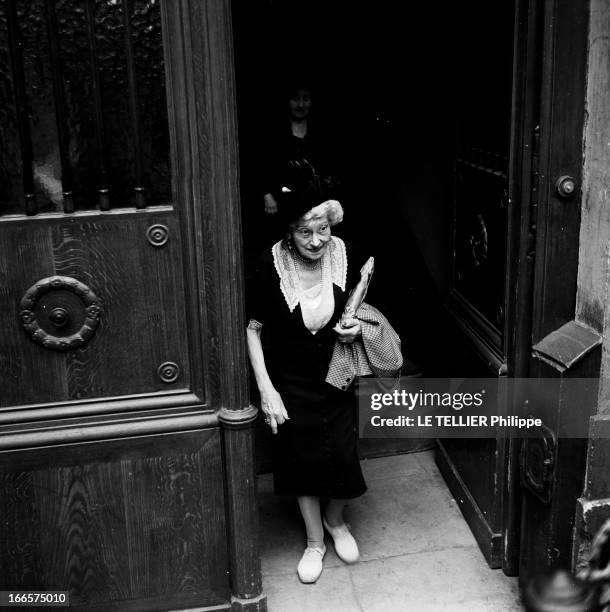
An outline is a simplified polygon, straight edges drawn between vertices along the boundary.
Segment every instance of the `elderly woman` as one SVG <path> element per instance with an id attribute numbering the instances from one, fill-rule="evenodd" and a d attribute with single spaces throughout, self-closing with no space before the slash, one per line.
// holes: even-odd
<path id="1" fill-rule="evenodd" d="M 262 255 L 257 276 L 249 295 L 250 320 L 246 331 L 250 359 L 260 393 L 262 410 L 273 435 L 274 486 L 276 494 L 296 496 L 305 525 L 307 546 L 297 568 L 299 579 L 307 583 L 316 582 L 321 572 L 325 553 L 324 528 L 332 536 L 337 555 L 348 564 L 359 559 L 358 547 L 342 517 L 346 500 L 362 495 L 366 489 L 357 455 L 354 398 L 352 390 L 339 390 L 325 381 L 335 342 L 352 342 L 361 335 L 360 325 L 356 319 L 339 324 L 349 291 L 357 282 L 358 267 L 352 259 L 349 247 L 339 238 L 332 236 L 331 227 L 342 220 L 343 211 L 338 201 L 326 200 L 318 181 L 311 181 L 297 190 L 283 187 L 278 209 L 286 228 L 286 236 Z"/>

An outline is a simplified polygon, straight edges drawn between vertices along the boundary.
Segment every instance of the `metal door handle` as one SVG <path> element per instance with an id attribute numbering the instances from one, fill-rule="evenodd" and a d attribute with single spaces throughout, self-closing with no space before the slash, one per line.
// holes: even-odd
<path id="1" fill-rule="evenodd" d="M 558 195 L 563 198 L 566 199 L 570 198 L 574 196 L 577 188 L 576 181 L 573 177 L 567 175 L 563 175 L 556 180 L 555 189 Z"/>

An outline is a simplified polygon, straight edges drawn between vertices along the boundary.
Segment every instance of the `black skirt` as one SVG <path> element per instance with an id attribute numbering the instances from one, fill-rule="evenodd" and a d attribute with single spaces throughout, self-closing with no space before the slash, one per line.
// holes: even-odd
<path id="1" fill-rule="evenodd" d="M 341 391 L 318 379 L 285 376 L 276 387 L 281 396 L 290 419 L 278 427 L 278 433 L 273 438 L 274 488 L 277 495 L 307 495 L 340 499 L 348 499 L 360 496 L 367 491 L 357 454 L 356 399 L 352 391 Z"/>
<path id="2" fill-rule="evenodd" d="M 365 492 L 366 488 L 357 455 L 356 404 L 354 392 L 338 390 L 325 382 L 336 339 L 333 329 L 344 309 L 348 292 L 359 280 L 359 264 L 351 257 L 351 248 L 345 244 L 348 263 L 346 283 L 344 289 L 333 283 L 334 312 L 327 324 L 313 335 L 305 326 L 299 304 L 291 310 L 286 302 L 270 248 L 263 254 L 249 291 L 248 307 L 249 317 L 263 324 L 261 336 L 266 365 L 273 385 L 281 395 L 290 419 L 278 427 L 278 433 L 272 437 L 275 493 L 289 495 L 306 495 L 342 499 L 354 498 Z"/>

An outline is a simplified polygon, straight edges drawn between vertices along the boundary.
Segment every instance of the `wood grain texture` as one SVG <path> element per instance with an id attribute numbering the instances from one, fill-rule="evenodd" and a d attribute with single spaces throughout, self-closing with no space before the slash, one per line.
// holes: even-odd
<path id="1" fill-rule="evenodd" d="M 40 525 L 33 497 L 33 478 L 31 473 L 25 472 L 2 472 L 0 476 L 0 505 L 2 509 L 0 525 L 0 589 L 7 590 L 12 586 L 11 577 L 16 577 L 20 584 L 29 585 L 35 585 L 42 568 L 40 552 Z"/>
<path id="2" fill-rule="evenodd" d="M 208 389 L 210 385 L 210 366 L 207 331 L 208 327 L 207 295 L 204 289 L 204 278 L 209 272 L 209 266 L 202 258 L 203 232 L 201 224 L 201 212 L 202 202 L 197 189 L 197 182 L 193 183 L 193 168 L 197 168 L 196 174 L 199 179 L 200 161 L 194 143 L 195 125 L 203 118 L 194 111 L 192 95 L 194 77 L 192 67 L 187 59 L 191 45 L 190 33 L 181 22 L 189 16 L 180 2 L 161 2 L 161 13 L 163 28 L 164 50 L 172 174 L 172 190 L 177 206 L 184 242 L 183 257 L 186 265 L 185 274 L 187 281 L 185 287 L 186 314 L 190 331 L 188 338 L 191 362 L 196 366 L 192 368 L 193 391 L 202 396 L 204 388 Z"/>
<path id="3" fill-rule="evenodd" d="M 67 396 L 65 355 L 56 352 L 45 350 L 32 342 L 22 327 L 19 315 L 19 303 L 26 291 L 39 280 L 55 274 L 52 244 L 49 228 L 43 224 L 0 224 L 0 323 L 2 334 L 0 345 L 0 406 L 49 401 Z"/>
<path id="4" fill-rule="evenodd" d="M 589 3 L 575 4 L 565 0 L 545 2 L 541 33 L 542 39 L 539 172 L 539 199 L 535 224 L 535 261 L 532 288 L 533 311 L 530 342 L 535 344 L 573 319 L 576 307 L 576 286 L 578 267 L 581 212 L 581 192 L 583 123 L 585 116 L 585 90 L 587 63 L 587 40 L 589 24 Z M 564 439 L 559 441 L 553 478 L 553 497 L 550 504 L 545 505 L 524 489 L 522 508 L 522 531 L 519 570 L 520 579 L 523 585 L 535 574 L 552 567 L 565 567 L 570 565 L 576 499 L 583 491 L 585 463 L 585 444 L 583 440 Z M 563 376 L 595 377 L 599 375 L 599 355 L 594 350 L 582 361 L 563 372 Z M 571 401 L 561 395 L 543 406 L 533 407 L 546 423 L 553 423 L 560 418 L 563 403 Z M 562 175 L 571 175 L 577 183 L 576 195 L 568 200 L 560 198 L 555 191 L 555 181 Z M 558 370 L 531 356 L 528 373 L 530 377 L 558 376 Z M 582 417 L 588 419 L 587 399 L 572 400 L 572 405 L 583 406 Z"/>
<path id="5" fill-rule="evenodd" d="M 239 429 L 225 428 L 223 432 L 224 447 L 227 476 L 227 499 L 229 507 L 229 520 L 230 532 L 229 547 L 232 593 L 237 597 L 245 599 L 255 598 L 262 593 L 262 581 L 258 542 L 258 511 L 257 506 L 255 464 L 250 459 L 254 454 L 254 430 L 251 423 L 248 427 Z"/>
<path id="6" fill-rule="evenodd" d="M 33 474 L 34 496 L 41 526 L 40 552 L 44 570 L 39 579 L 50 588 L 69 590 L 76 603 L 105 600 L 129 599 L 128 566 L 124 553 L 126 537 L 123 513 L 122 491 L 117 485 L 116 470 L 112 464 L 85 464 L 39 471 Z"/>
<path id="7" fill-rule="evenodd" d="M 246 360 L 243 274 L 241 256 L 241 238 L 231 16 L 229 0 L 212 0 L 204 3 L 191 0 L 176 0 L 162 4 L 165 33 L 180 44 L 166 45 L 170 127 L 175 191 L 186 204 L 179 209 L 184 227 L 190 228 L 192 240 L 188 257 L 199 283 L 197 296 L 190 292 L 188 311 L 191 315 L 204 305 L 199 316 L 200 334 L 197 344 L 205 349 L 201 357 L 209 405 L 221 413 L 232 412 L 245 414 L 249 412 L 248 372 Z M 260 596 L 261 578 L 256 537 L 257 514 L 255 488 L 253 435 L 251 427 L 233 429 L 221 416 L 224 428 L 224 454 L 229 524 L 230 577 L 232 594 L 246 599 Z"/>
<path id="8" fill-rule="evenodd" d="M 168 99 L 175 189 L 182 225 L 189 230 L 189 251 L 186 256 L 197 284 L 197 293 L 189 292 L 189 318 L 201 310 L 191 328 L 200 332 L 197 344 L 205 348 L 202 359 L 210 404 L 216 408 L 242 409 L 249 404 L 245 344 L 244 296 L 241 254 L 241 237 L 232 40 L 229 0 L 214 0 L 205 3 L 189 0 L 162 3 L 164 30 L 172 43 L 165 46 L 168 87 Z"/>
<path id="9" fill-rule="evenodd" d="M 490 568 L 499 568 L 502 563 L 503 544 L 501 531 L 493 529 L 488 511 L 490 507 L 487 502 L 482 507 L 473 495 L 473 489 L 471 483 L 466 483 L 462 477 L 466 473 L 455 460 L 455 456 L 450 456 L 450 449 L 447 445 L 453 440 L 443 440 L 439 442 L 435 457 L 437 465 L 452 495 L 455 499 L 483 554 Z"/>
<path id="10" fill-rule="evenodd" d="M 587 440 L 582 438 L 559 438 L 559 431 L 565 431 L 565 421 L 579 417 L 580 427 L 585 428 L 597 405 L 597 391 L 594 384 L 586 394 L 580 388 L 577 397 L 571 385 L 557 385 L 554 394 L 545 401 L 530 406 L 531 413 L 553 429 L 558 438 L 552 480 L 552 497 L 549 504 L 544 504 L 524 487 L 522 510 L 522 533 L 519 570 L 520 582 L 524 584 L 535 575 L 552 568 L 570 567 L 574 544 L 577 501 L 585 489 L 585 473 L 587 462 Z M 532 360 L 532 378 L 594 378 L 599 373 L 601 350 L 597 346 L 571 367 L 560 373 L 556 367 L 545 361 Z"/>
<path id="11" fill-rule="evenodd" d="M 450 457 L 454 467 L 469 490 L 470 494 L 481 509 L 481 513 L 491 525 L 494 521 L 494 509 L 497 503 L 495 496 L 496 465 L 495 454 L 497 444 L 495 439 L 473 439 L 468 441 L 457 439 L 445 439 L 443 443 L 446 453 Z M 499 525 L 493 525 L 494 530 L 499 530 Z"/>
<path id="12" fill-rule="evenodd" d="M 182 603 L 205 605 L 220 604 L 229 600 L 220 436 L 217 428 L 182 434 L 136 438 L 126 442 L 104 442 L 91 445 L 87 452 L 82 445 L 67 445 L 38 456 L 31 453 L 30 470 L 18 469 L 20 453 L 5 454 L 0 482 L 0 512 L 3 517 L 0 556 L 3 588 L 43 588 L 69 590 L 74 607 L 85 609 L 131 603 L 152 598 L 162 609 L 182 607 Z M 47 467 L 59 453 L 62 466 Z"/>
<path id="13" fill-rule="evenodd" d="M 0 222 L 2 238 L 14 231 L 13 247 L 33 235 L 44 256 L 31 259 L 37 281 L 36 259 L 44 259 L 55 272 L 74 276 L 89 285 L 100 298 L 104 311 L 97 333 L 87 346 L 67 354 L 37 354 L 37 372 L 50 373 L 46 363 L 54 357 L 63 369 L 50 375 L 55 387 L 24 395 L 23 378 L 11 398 L 11 405 L 56 403 L 100 397 L 99 409 L 106 399 L 190 388 L 212 408 L 239 411 L 248 407 L 244 323 L 230 13 L 229 0 L 162 2 L 175 210 L 115 211 L 103 214 L 48 215 L 22 222 Z M 143 447 L 138 438 L 88 443 L 86 431 L 108 427 L 108 436 L 128 434 L 125 422 L 147 421 L 138 415 L 105 415 L 96 408 L 96 417 L 84 418 L 63 414 L 65 424 L 83 433 L 80 444 L 70 445 L 57 438 L 46 440 L 55 446 L 31 451 L 16 449 L 0 454 L 10 484 L 0 506 L 16 497 L 14 479 L 32 480 L 20 508 L 30 513 L 18 553 L 28 543 L 41 567 L 19 573 L 19 561 L 1 561 L 10 568 L 6 580 L 20 587 L 25 579 L 37 587 L 59 582 L 71 591 L 75 610 L 163 610 L 216 605 L 227 608 L 231 593 L 260 594 L 260 568 L 257 553 L 252 440 L 250 434 L 231 436 L 226 472 L 218 429 L 147 436 Z M 247 533 L 247 542 L 232 538 L 234 576 L 229 575 L 225 490 L 230 487 L 233 511 L 230 519 L 233 533 Z M 157 249 L 146 240 L 146 229 L 155 222 L 169 226 L 170 241 Z M 145 417 L 170 431 L 173 416 L 178 423 L 194 416 L 195 405 L 165 415 Z M 180 364 L 181 376 L 168 386 L 157 378 L 157 368 L 163 360 Z M 29 432 L 54 428 L 49 421 L 14 426 Z M 160 406 L 152 400 L 151 411 Z"/>
<path id="14" fill-rule="evenodd" d="M 510 263 L 506 277 L 507 304 L 505 326 L 507 373 L 509 377 L 524 378 L 528 376 L 531 345 L 533 279 L 534 271 L 534 251 L 536 224 L 535 213 L 538 200 L 537 182 L 538 134 L 540 99 L 540 63 L 542 3 L 520 0 L 516 2 L 513 83 L 513 103 L 511 121 L 511 143 L 509 185 L 509 196 L 512 203 L 510 212 L 507 250 Z M 506 456 L 507 468 L 501 489 L 502 527 L 505 546 L 503 553 L 503 571 L 509 575 L 518 575 L 521 522 L 521 492 L 519 484 L 519 455 L 521 441 L 517 438 L 510 438 L 502 442 L 500 450 Z M 514 404 L 516 414 L 526 398 L 516 397 Z"/>
<path id="15" fill-rule="evenodd" d="M 94 417 L 63 420 L 58 427 L 57 421 L 52 420 L 34 424 L 21 424 L 3 427 L 0 437 L 0 450 L 4 451 L 35 448 L 43 448 L 49 445 L 53 446 L 64 443 L 68 440 L 72 443 L 87 443 L 95 441 L 142 435 L 150 435 L 171 431 L 176 432 L 204 428 L 216 425 L 218 421 L 216 414 L 212 412 L 203 412 L 198 407 L 193 410 L 173 409 L 166 411 L 142 411 L 128 416 L 124 415 L 105 417 Z"/>
<path id="16" fill-rule="evenodd" d="M 6 306 L 0 314 L 0 323 L 7 333 L 0 347 L 3 389 L 0 405 L 5 406 L 43 403 L 92 398 L 103 398 L 188 387 L 191 369 L 187 338 L 189 334 L 186 321 L 180 233 L 176 216 L 170 211 L 163 213 L 148 210 L 139 214 L 82 215 L 71 218 L 58 217 L 0 224 L 0 241 L 2 297 Z M 22 328 L 18 317 L 19 301 L 27 289 L 37 281 L 55 274 L 73 277 L 89 286 L 99 299 L 102 309 L 99 327 L 90 341 L 82 347 L 64 353 L 46 349 L 33 343 Z M 170 239 L 164 247 L 154 248 L 146 238 L 147 228 L 160 222 L 169 228 Z M 175 382 L 168 384 L 160 380 L 156 369 L 165 361 L 175 361 L 180 367 L 180 375 Z"/>
<path id="17" fill-rule="evenodd" d="M 81 279 L 95 291 L 102 303 L 103 315 L 94 338 L 82 348 L 69 352 L 67 376 L 70 399 L 112 396 L 162 389 L 168 387 L 157 376 L 157 367 L 165 361 L 173 361 L 181 365 L 180 385 L 188 386 L 188 355 L 185 349 L 187 333 L 183 326 L 184 314 L 179 235 L 175 218 L 171 215 L 144 214 L 118 218 L 107 216 L 77 223 L 63 223 L 56 226 L 53 233 L 57 273 Z M 171 238 L 165 246 L 156 248 L 149 244 L 146 235 L 147 228 L 156 223 L 167 224 Z"/>
<path id="18" fill-rule="evenodd" d="M 502 563 L 503 543 L 502 534 L 502 500 L 501 493 L 507 465 L 506 456 L 502 450 L 503 441 L 499 437 L 492 439 L 444 439 L 439 441 L 439 449 L 437 453 L 437 463 L 443 467 L 443 474 L 454 496 L 460 500 L 460 508 L 480 547 L 491 567 L 500 567 Z M 457 329 L 453 331 L 446 340 L 446 345 L 452 367 L 451 377 L 488 378 L 492 376 L 487 362 L 481 358 L 481 353 L 466 340 Z"/>
<path id="19" fill-rule="evenodd" d="M 132 591 L 140 596 L 154 597 L 166 596 L 171 593 L 191 593 L 200 589 L 202 577 L 214 577 L 221 582 L 227 578 L 223 570 L 227 563 L 219 563 L 212 551 L 223 554 L 224 530 L 208 531 L 214 526 L 218 526 L 222 505 L 215 506 L 221 498 L 220 479 L 211 477 L 205 470 L 220 469 L 220 451 L 219 438 L 206 442 L 205 453 L 210 463 L 202 467 L 199 454 L 178 457 L 168 456 L 134 464 L 127 462 L 122 465 L 124 494 L 127 501 L 128 529 L 128 547 L 130 556 Z"/>
<path id="20" fill-rule="evenodd" d="M 200 406 L 202 402 L 200 397 L 185 390 L 178 389 L 174 390 L 109 398 L 102 401 L 96 399 L 56 402 L 45 404 L 32 404 L 24 406 L 0 409 L 0 426 L 16 423 L 21 421 L 29 423 L 48 420 L 50 413 L 55 418 L 67 418 L 100 414 L 108 414 L 145 410 L 178 407 Z"/>
<path id="21" fill-rule="evenodd" d="M 587 56 L 588 6 L 566 0 L 545 2 L 541 88 L 540 133 L 540 184 L 537 226 L 532 339 L 534 343 L 573 318 L 575 313 L 580 223 L 583 150 L 583 131 Z M 576 194 L 568 200 L 560 198 L 555 191 L 555 182 L 562 175 L 572 175 L 577 185 Z"/>

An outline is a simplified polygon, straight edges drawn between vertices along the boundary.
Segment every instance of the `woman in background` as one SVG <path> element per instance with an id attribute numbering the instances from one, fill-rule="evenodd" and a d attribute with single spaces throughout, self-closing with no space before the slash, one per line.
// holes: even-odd
<path id="1" fill-rule="evenodd" d="M 336 195 L 337 185 L 337 176 L 330 171 L 332 167 L 337 165 L 331 141 L 321 128 L 319 121 L 312 120 L 313 101 L 311 89 L 306 83 L 297 82 L 287 89 L 287 101 L 288 121 L 282 120 L 278 132 L 270 132 L 261 177 L 261 190 L 263 194 L 264 211 L 273 241 L 280 237 L 277 230 L 282 231 L 281 223 L 273 216 L 278 213 L 279 191 L 298 164 L 307 164 L 324 185 L 326 190 L 330 194 Z"/>

